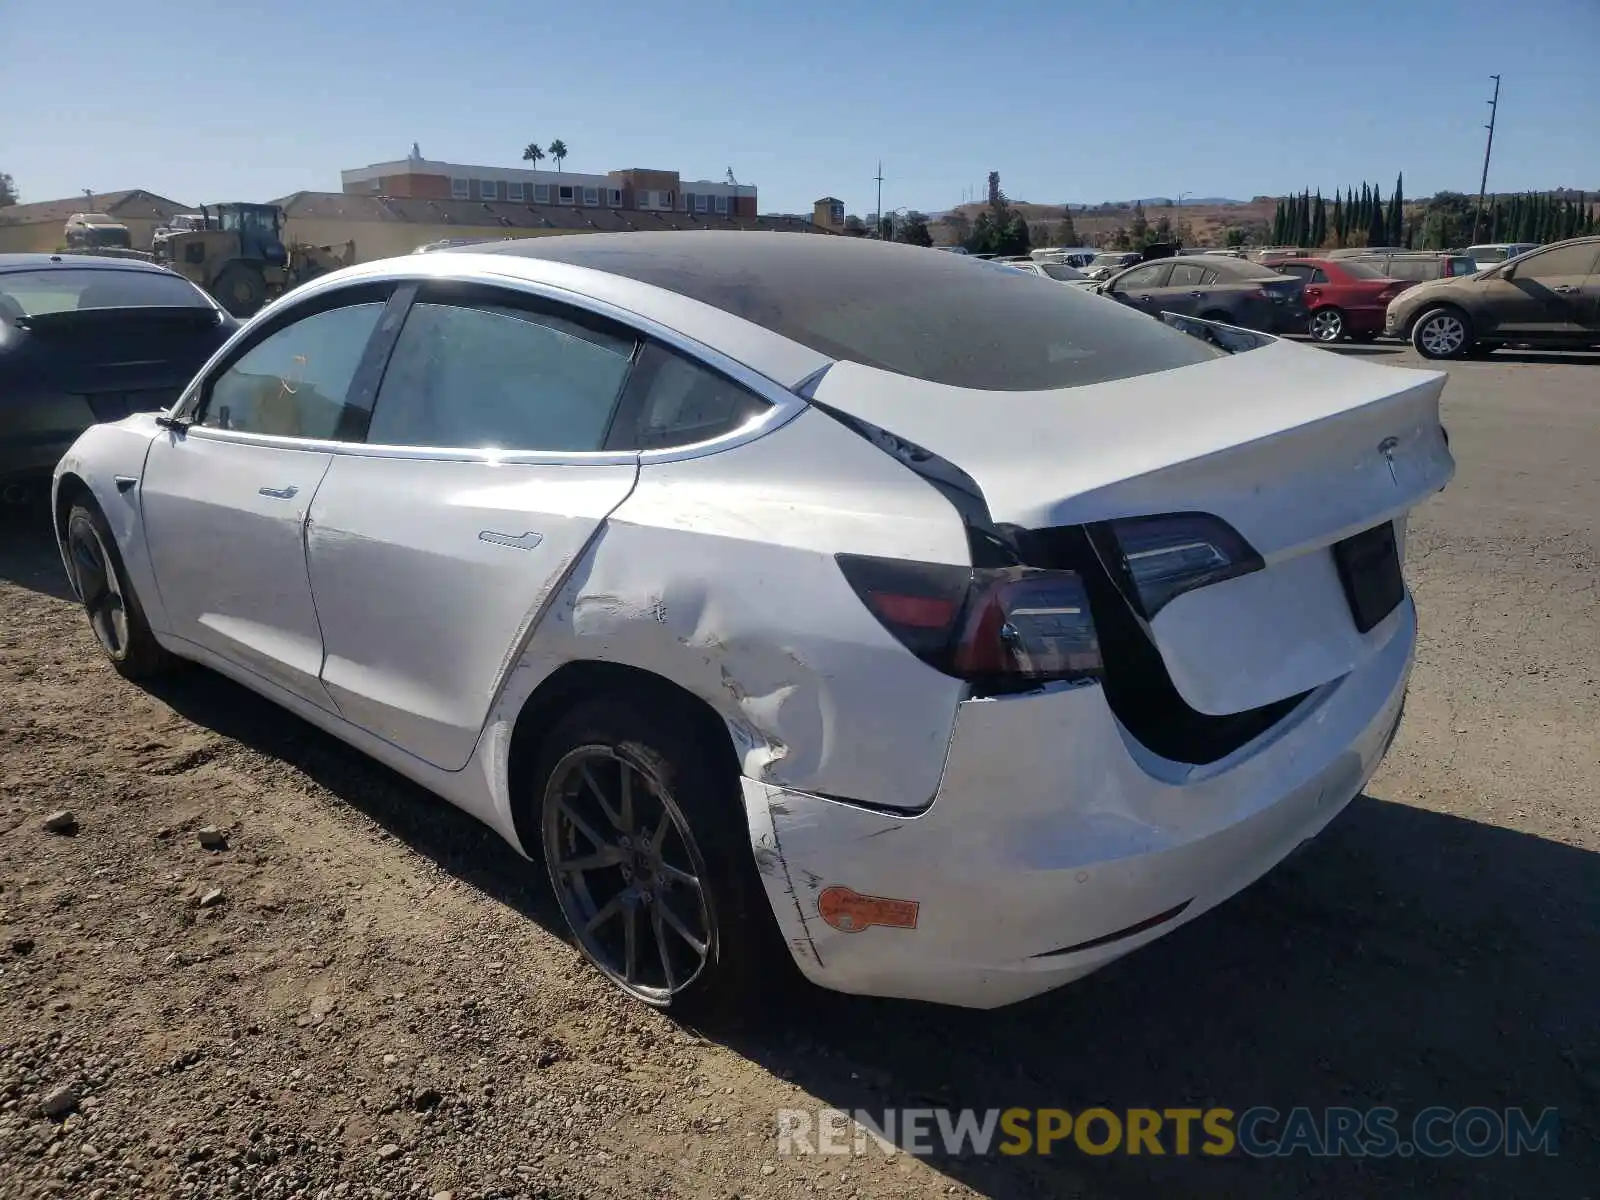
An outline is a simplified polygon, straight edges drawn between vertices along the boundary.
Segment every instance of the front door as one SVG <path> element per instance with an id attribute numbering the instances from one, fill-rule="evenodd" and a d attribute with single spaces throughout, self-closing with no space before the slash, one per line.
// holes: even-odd
<path id="1" fill-rule="evenodd" d="M 1592 241 L 1559 246 L 1519 258 L 1484 284 L 1488 292 L 1483 309 L 1495 322 L 1494 336 L 1514 338 L 1520 335 L 1530 341 L 1553 340 L 1582 340 L 1590 327 L 1584 305 L 1585 288 L 1596 265 L 1597 247 Z"/>
<path id="2" fill-rule="evenodd" d="M 501 679 L 547 604 L 611 513 L 630 494 L 638 474 L 635 452 L 601 452 L 637 346 L 631 331 L 517 293 L 424 289 L 409 310 L 382 378 L 365 447 L 336 455 L 312 506 L 308 548 L 310 576 L 327 651 L 321 679 L 346 719 L 439 767 L 458 770 L 469 760 Z"/>
<path id="3" fill-rule="evenodd" d="M 173 633 L 314 704 L 331 706 L 321 682 L 322 638 L 306 569 L 305 520 L 340 441 L 360 437 L 360 410 L 345 403 L 357 368 L 384 306 L 377 300 L 324 310 L 266 331 L 204 383 L 188 427 L 173 427 L 152 446 L 141 484 L 141 504 L 150 560 Z"/>
<path id="4" fill-rule="evenodd" d="M 1165 284 L 1172 267 L 1171 262 L 1158 262 L 1141 265 L 1126 271 L 1114 280 L 1109 292 L 1116 300 L 1154 316 L 1161 311 L 1162 294 L 1160 290 Z"/>
<path id="5" fill-rule="evenodd" d="M 1165 286 L 1159 293 L 1159 311 L 1168 311 L 1189 316 L 1196 316 L 1216 306 L 1211 303 L 1212 293 L 1208 285 L 1216 281 L 1218 272 L 1207 264 L 1179 259 L 1172 264 L 1172 269 Z"/>

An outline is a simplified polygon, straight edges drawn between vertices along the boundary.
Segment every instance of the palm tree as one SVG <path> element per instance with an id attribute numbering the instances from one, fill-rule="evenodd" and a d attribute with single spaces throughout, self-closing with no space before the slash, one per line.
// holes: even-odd
<path id="1" fill-rule="evenodd" d="M 537 143 L 530 143 L 525 147 L 522 157 L 523 161 L 528 161 L 534 163 L 536 169 L 539 161 L 545 158 L 545 152 Z"/>
<path id="2" fill-rule="evenodd" d="M 563 140 L 557 138 L 549 147 L 549 154 L 556 162 L 558 174 L 561 170 L 561 166 L 569 151 Z"/>

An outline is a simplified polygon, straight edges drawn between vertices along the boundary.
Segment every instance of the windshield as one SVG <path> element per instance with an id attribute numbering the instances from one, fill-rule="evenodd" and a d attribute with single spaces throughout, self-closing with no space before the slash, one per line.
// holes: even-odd
<path id="1" fill-rule="evenodd" d="M 523 255 L 586 266 L 660 287 L 748 320 L 834 359 L 851 361 L 934 383 L 981 390 L 1018 391 L 1058 389 L 1142 375 L 1212 360 L 1225 352 L 1077 287 L 1062 288 L 1029 272 L 993 262 L 975 269 L 974 262 L 909 246 L 867 240 L 701 232 L 692 237 L 642 233 L 523 239 L 487 248 L 482 253 Z"/>
<path id="2" fill-rule="evenodd" d="M 1071 267 L 1061 263 L 1042 263 L 1039 268 L 1049 277 L 1056 280 L 1070 280 L 1082 278 L 1081 272 Z"/>
<path id="3" fill-rule="evenodd" d="M 1479 265 L 1501 262 L 1510 257 L 1510 251 L 1508 247 L 1500 246 L 1478 246 L 1469 248 L 1468 252 Z"/>
<path id="4" fill-rule="evenodd" d="M 1354 278 L 1372 280 L 1388 278 L 1383 272 L 1368 264 L 1352 260 L 1341 260 L 1338 264 L 1340 269 Z"/>
<path id="5" fill-rule="evenodd" d="M 1114 267 L 1123 265 L 1129 256 L 1123 253 L 1110 253 L 1106 254 L 1097 254 L 1090 265 L 1097 267 L 1110 266 Z"/>
<path id="6" fill-rule="evenodd" d="M 227 208 L 220 213 L 220 228 L 229 232 L 238 232 L 242 230 L 266 237 L 276 237 L 277 228 L 274 216 L 270 211 L 249 209 Z"/>
<path id="7" fill-rule="evenodd" d="M 12 308 L 2 301 L 12 300 L 23 315 L 32 316 L 56 312 L 121 307 L 209 307 L 208 301 L 194 286 L 176 275 L 153 271 L 63 268 L 0 274 L 0 311 Z"/>

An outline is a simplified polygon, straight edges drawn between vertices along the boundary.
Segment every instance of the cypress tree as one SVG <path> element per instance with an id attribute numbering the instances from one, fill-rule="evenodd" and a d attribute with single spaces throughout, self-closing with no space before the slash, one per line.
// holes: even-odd
<path id="1" fill-rule="evenodd" d="M 1372 246 L 1379 246 L 1384 244 L 1386 233 L 1386 223 L 1381 194 L 1378 188 L 1374 186 L 1370 209 L 1367 245 Z"/>
<path id="2" fill-rule="evenodd" d="M 1344 246 L 1344 215 L 1342 199 L 1342 192 L 1336 190 L 1332 212 L 1331 224 L 1335 246 Z"/>
<path id="3" fill-rule="evenodd" d="M 1282 232 L 1284 220 L 1284 204 L 1281 198 L 1277 204 L 1272 224 L 1271 239 L 1273 245 L 1282 245 Z"/>
<path id="4" fill-rule="evenodd" d="M 1311 216 L 1309 191 L 1303 191 L 1300 197 L 1297 214 L 1296 234 L 1295 245 L 1299 247 L 1306 247 L 1310 245 L 1311 231 Z"/>
<path id="5" fill-rule="evenodd" d="M 1315 196 L 1311 224 L 1311 247 L 1321 247 L 1327 238 L 1327 213 L 1324 200 L 1318 188 Z"/>
<path id="6" fill-rule="evenodd" d="M 1391 197 L 1387 221 L 1386 239 L 1389 245 L 1400 245 L 1403 234 L 1402 224 L 1403 220 L 1403 172 L 1398 175 L 1393 196 Z"/>

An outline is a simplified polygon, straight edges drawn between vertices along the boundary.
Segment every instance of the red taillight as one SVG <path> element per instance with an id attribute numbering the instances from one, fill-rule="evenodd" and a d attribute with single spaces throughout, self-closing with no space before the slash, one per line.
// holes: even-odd
<path id="1" fill-rule="evenodd" d="M 843 554 L 836 556 L 844 576 L 879 622 L 911 651 L 934 668 L 993 692 L 1015 690 L 1051 681 L 1096 678 L 1103 672 L 1102 657 L 1086 591 L 1078 573 L 1020 567 L 974 568 Z"/>

